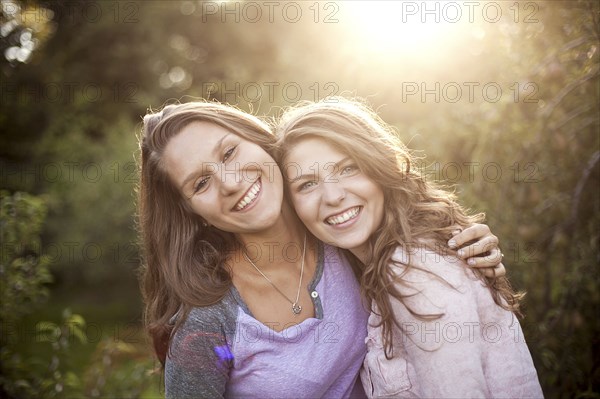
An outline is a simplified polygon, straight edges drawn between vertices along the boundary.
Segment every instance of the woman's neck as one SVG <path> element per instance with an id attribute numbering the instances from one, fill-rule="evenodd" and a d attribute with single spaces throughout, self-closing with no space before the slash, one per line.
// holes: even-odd
<path id="1" fill-rule="evenodd" d="M 254 233 L 242 234 L 238 234 L 237 238 L 241 244 L 240 251 L 245 251 L 252 260 L 263 269 L 268 270 L 270 266 L 276 267 L 277 263 L 288 261 L 289 262 L 294 262 L 303 249 L 304 241 L 306 230 L 293 211 L 290 206 L 284 203 L 280 215 L 275 223 L 267 229 Z"/>
<path id="2" fill-rule="evenodd" d="M 353 248 L 350 249 L 350 252 L 360 260 L 363 264 L 367 264 L 371 257 L 371 251 L 370 246 L 368 242 L 365 243 L 357 247 Z"/>

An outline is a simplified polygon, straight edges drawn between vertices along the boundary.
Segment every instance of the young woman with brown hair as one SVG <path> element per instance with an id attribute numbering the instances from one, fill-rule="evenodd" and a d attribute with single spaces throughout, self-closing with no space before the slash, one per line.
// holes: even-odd
<path id="1" fill-rule="evenodd" d="M 141 150 L 139 200 L 139 217 L 144 259 L 142 286 L 146 307 L 146 323 L 159 358 L 165 367 L 165 389 L 167 397 L 350 397 L 365 354 L 366 323 L 368 314 L 361 301 L 358 284 L 348 261 L 337 249 L 316 240 L 307 232 L 284 197 L 283 178 L 273 159 L 275 139 L 268 126 L 258 119 L 235 108 L 215 103 L 196 102 L 165 107 L 162 111 L 146 115 L 140 143 Z M 475 236 L 487 240 L 492 236 L 486 225 L 475 225 L 455 238 L 460 241 Z M 498 261 L 478 260 L 480 266 L 494 266 Z"/>
<path id="2" fill-rule="evenodd" d="M 372 303 L 367 342 L 368 350 L 361 376 L 368 397 L 539 397 L 543 396 L 519 323 L 512 312 L 517 312 L 521 295 L 513 292 L 505 276 L 488 278 L 470 268 L 446 244 L 455 229 L 468 226 L 482 219 L 482 215 L 470 215 L 456 201 L 455 196 L 426 179 L 415 167 L 414 157 L 389 126 L 361 103 L 338 98 L 330 98 L 317 103 L 302 104 L 287 111 L 283 116 L 278 129 L 278 158 L 287 182 L 289 195 L 298 216 L 313 235 L 324 242 L 350 251 L 364 266 L 360 279 L 362 291 Z M 489 256 L 499 258 L 499 251 L 492 250 Z"/>

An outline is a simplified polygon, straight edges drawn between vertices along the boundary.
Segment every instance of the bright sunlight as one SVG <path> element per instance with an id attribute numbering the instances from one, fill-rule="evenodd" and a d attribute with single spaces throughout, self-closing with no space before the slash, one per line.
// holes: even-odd
<path id="1" fill-rule="evenodd" d="M 471 32 L 467 23 L 475 10 L 465 8 L 457 2 L 375 1 L 353 1 L 340 3 L 341 11 L 350 19 L 354 21 L 351 25 L 358 44 L 373 55 L 391 57 L 398 57 L 410 54 L 411 58 L 435 59 L 448 44 L 455 44 Z"/>

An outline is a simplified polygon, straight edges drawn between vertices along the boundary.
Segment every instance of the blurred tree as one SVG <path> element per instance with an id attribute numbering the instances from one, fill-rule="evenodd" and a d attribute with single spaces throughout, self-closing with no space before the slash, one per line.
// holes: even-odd
<path id="1" fill-rule="evenodd" d="M 0 236 L 2 244 L 0 262 L 0 274 L 2 278 L 0 282 L 0 323 L 4 324 L 18 319 L 35 305 L 46 299 L 48 294 L 47 289 L 45 285 L 52 280 L 48 268 L 49 261 L 47 256 L 42 255 L 41 243 L 39 237 L 46 214 L 46 207 L 41 199 L 24 193 L 17 193 L 11 196 L 6 190 L 0 190 Z"/>
<path id="2" fill-rule="evenodd" d="M 41 199 L 24 193 L 11 194 L 1 189 L 0 194 L 0 240 L 2 244 L 0 259 L 0 327 L 2 331 L 0 335 L 0 396 L 9 398 L 26 397 L 55 397 L 69 387 L 77 385 L 77 379 L 73 372 L 66 370 L 63 364 L 67 357 L 67 352 L 71 347 L 70 337 L 74 335 L 83 340 L 81 326 L 85 324 L 80 316 L 66 313 L 64 322 L 61 326 L 48 322 L 39 322 L 34 335 L 24 330 L 19 320 L 45 300 L 48 294 L 46 286 L 51 280 L 48 268 L 48 257 L 42 254 L 39 235 L 43 225 L 46 211 L 45 205 Z M 18 344 L 34 345 L 40 342 L 51 343 L 53 350 L 51 361 L 40 356 L 23 357 L 18 349 Z"/>
<path id="3" fill-rule="evenodd" d="M 39 5 L 35 2 L 29 2 L 25 3 L 17 1 L 3 0 L 1 4 L 0 13 L 0 50 L 3 54 L 5 60 L 1 64 L 3 77 L 10 76 L 15 67 L 20 63 L 26 63 L 30 58 L 33 52 L 39 47 L 51 36 L 53 29 L 51 22 L 53 14 L 50 10 Z"/>

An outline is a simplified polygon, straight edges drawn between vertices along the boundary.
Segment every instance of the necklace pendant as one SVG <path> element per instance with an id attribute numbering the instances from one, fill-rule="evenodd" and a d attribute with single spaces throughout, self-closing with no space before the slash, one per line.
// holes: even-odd
<path id="1" fill-rule="evenodd" d="M 295 303 L 292 304 L 292 309 L 293 313 L 297 315 L 301 313 L 302 308 L 299 304 Z"/>

